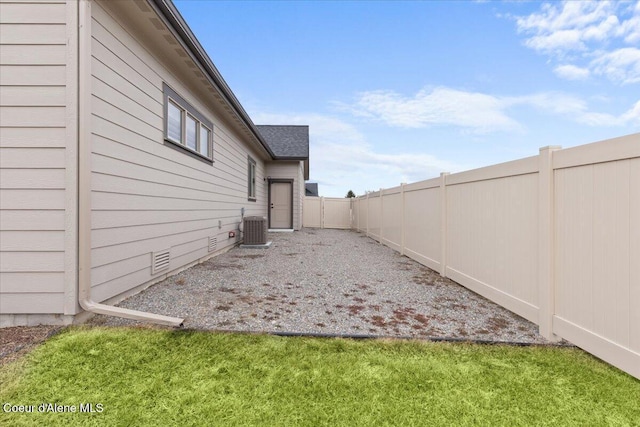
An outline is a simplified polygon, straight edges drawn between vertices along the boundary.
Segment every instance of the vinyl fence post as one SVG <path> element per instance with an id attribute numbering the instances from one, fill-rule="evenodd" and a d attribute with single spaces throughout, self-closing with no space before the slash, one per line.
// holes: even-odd
<path id="1" fill-rule="evenodd" d="M 352 199 L 352 220 L 355 224 L 355 230 L 359 232 L 360 230 L 359 214 L 360 210 L 360 199 L 359 197 Z"/>
<path id="2" fill-rule="evenodd" d="M 404 191 L 405 183 L 401 183 L 401 210 L 400 208 L 401 214 L 401 233 L 400 252 L 401 256 L 405 254 L 405 193 Z"/>
<path id="3" fill-rule="evenodd" d="M 540 149 L 539 155 L 538 192 L 539 197 L 538 228 L 538 292 L 539 308 L 538 323 L 540 335 L 551 341 L 557 341 L 561 339 L 553 333 L 553 319 L 555 308 L 554 297 L 555 293 L 554 272 L 554 183 L 553 152 L 562 148 L 558 146 L 547 146 Z"/>
<path id="4" fill-rule="evenodd" d="M 320 213 L 321 229 L 324 229 L 325 221 L 325 205 L 324 196 L 320 198 Z"/>
<path id="5" fill-rule="evenodd" d="M 354 200 L 355 199 L 351 198 L 349 200 L 349 229 L 352 230 L 354 225 L 354 214 L 353 216 L 354 208 Z"/>
<path id="6" fill-rule="evenodd" d="M 369 229 L 369 221 L 370 213 L 369 209 L 370 205 L 369 198 L 369 192 L 367 192 L 366 195 L 366 202 L 367 200 L 366 206 L 366 210 L 367 214 L 366 219 L 366 236 L 368 237 L 370 236 Z"/>
<path id="7" fill-rule="evenodd" d="M 440 274 L 442 277 L 446 277 L 447 259 L 447 241 L 448 237 L 447 232 L 447 200 L 446 177 L 450 172 L 442 172 L 440 175 L 440 205 L 441 209 L 440 228 L 441 253 L 440 266 Z"/>
<path id="8" fill-rule="evenodd" d="M 383 229 L 384 225 L 383 214 L 383 190 L 381 187 L 379 190 L 380 205 L 379 218 L 379 243 L 383 244 Z"/>

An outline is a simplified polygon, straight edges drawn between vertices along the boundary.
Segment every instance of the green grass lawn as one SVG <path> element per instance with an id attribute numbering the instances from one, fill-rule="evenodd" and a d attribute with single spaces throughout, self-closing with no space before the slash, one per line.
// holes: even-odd
<path id="1" fill-rule="evenodd" d="M 72 328 L 52 338 L 25 358 L 0 369 L 0 404 L 37 405 L 44 402 L 65 405 L 102 404 L 102 413 L 4 413 L 0 407 L 0 425 L 128 425 L 132 426 L 247 425 L 332 425 L 357 426 L 404 425 L 640 425 L 640 381 L 576 349 L 563 348 L 491 346 L 421 342 L 295 338 L 254 335 L 136 329 Z"/>

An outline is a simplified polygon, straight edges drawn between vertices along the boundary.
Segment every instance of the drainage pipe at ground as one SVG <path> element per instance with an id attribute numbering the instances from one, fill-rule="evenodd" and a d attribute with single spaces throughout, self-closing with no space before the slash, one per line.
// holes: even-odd
<path id="1" fill-rule="evenodd" d="M 93 301 L 91 294 L 91 155 L 91 75 L 91 0 L 81 0 L 78 4 L 78 105 L 77 115 L 78 119 L 77 150 L 78 228 L 78 302 L 83 309 L 93 313 L 136 320 L 177 327 L 182 327 L 184 319 L 112 306 Z"/>

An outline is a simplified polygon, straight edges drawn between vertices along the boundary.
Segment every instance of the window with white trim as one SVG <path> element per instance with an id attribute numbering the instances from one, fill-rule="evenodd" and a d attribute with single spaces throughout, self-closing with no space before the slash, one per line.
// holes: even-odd
<path id="1" fill-rule="evenodd" d="M 188 154 L 205 161 L 212 162 L 213 145 L 212 134 L 213 125 L 207 118 L 192 106 L 183 98 L 168 86 L 163 84 L 165 110 L 165 118 L 164 123 L 165 133 L 164 137 L 166 142 L 171 146 L 181 148 Z"/>
<path id="2" fill-rule="evenodd" d="M 248 159 L 248 201 L 256 201 L 256 161 L 249 156 Z"/>

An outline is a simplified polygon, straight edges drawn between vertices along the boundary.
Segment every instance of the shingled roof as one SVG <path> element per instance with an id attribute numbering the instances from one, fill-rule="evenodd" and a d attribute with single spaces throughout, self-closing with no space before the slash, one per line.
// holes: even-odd
<path id="1" fill-rule="evenodd" d="M 257 125 L 257 129 L 273 153 L 276 159 L 305 160 L 309 158 L 309 126 L 305 125 Z"/>

